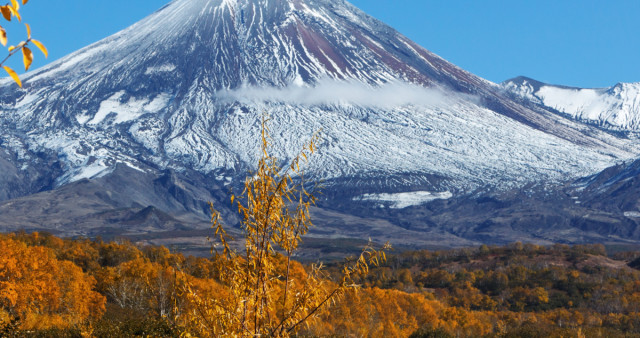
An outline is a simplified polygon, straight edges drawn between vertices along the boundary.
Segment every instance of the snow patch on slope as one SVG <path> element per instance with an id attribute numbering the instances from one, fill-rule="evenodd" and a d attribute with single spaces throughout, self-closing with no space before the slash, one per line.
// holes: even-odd
<path id="1" fill-rule="evenodd" d="M 117 124 L 134 120 L 146 113 L 156 113 L 166 106 L 170 98 L 168 94 L 161 94 L 157 96 L 152 100 L 141 98 L 143 99 L 130 98 L 125 102 L 121 99 L 127 94 L 123 91 L 119 91 L 101 103 L 97 112 L 91 120 L 86 123 L 93 125 L 103 122 L 108 115 L 115 114 L 114 123 Z M 78 119 L 81 124 L 83 119 Z"/>
<path id="2" fill-rule="evenodd" d="M 163 64 L 165 65 L 158 66 L 154 66 L 148 67 L 145 71 L 145 75 L 158 74 L 156 73 L 170 72 L 174 71 L 177 67 L 173 64 Z"/>
<path id="3" fill-rule="evenodd" d="M 402 209 L 407 207 L 420 205 L 438 199 L 448 199 L 454 196 L 452 193 L 447 191 L 443 192 L 415 191 L 417 192 L 392 193 L 372 194 L 365 194 L 359 197 L 354 198 L 354 200 L 375 201 L 386 203 L 390 203 L 389 207 L 395 209 Z"/>
<path id="4" fill-rule="evenodd" d="M 624 214 L 625 217 L 632 218 L 640 218 L 640 212 L 636 211 L 625 211 Z"/>
<path id="5" fill-rule="evenodd" d="M 101 177 L 105 175 L 110 172 L 109 170 L 109 166 L 102 162 L 96 162 L 82 167 L 71 177 L 69 181 L 72 182 L 77 181 L 83 179 L 88 179 Z"/>

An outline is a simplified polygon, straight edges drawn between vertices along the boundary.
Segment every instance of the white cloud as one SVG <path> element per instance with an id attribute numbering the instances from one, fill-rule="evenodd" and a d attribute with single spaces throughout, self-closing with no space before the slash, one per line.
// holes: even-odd
<path id="1" fill-rule="evenodd" d="M 448 94 L 439 89 L 427 88 L 413 84 L 394 82 L 375 87 L 360 82 L 350 81 L 320 80 L 315 87 L 292 85 L 282 88 L 271 87 L 267 88 L 248 86 L 237 89 L 218 92 L 219 99 L 242 102 L 281 102 L 291 104 L 314 105 L 334 105 L 349 104 L 367 107 L 373 107 L 390 108 L 407 105 L 426 106 L 438 105 L 447 102 Z"/>

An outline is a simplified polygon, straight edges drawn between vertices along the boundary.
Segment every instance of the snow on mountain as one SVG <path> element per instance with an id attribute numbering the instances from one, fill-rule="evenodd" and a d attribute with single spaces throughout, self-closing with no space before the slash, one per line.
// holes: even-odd
<path id="1" fill-rule="evenodd" d="M 451 192 L 439 192 L 435 193 L 427 191 L 417 191 L 415 192 L 408 192 L 391 194 L 387 193 L 377 194 L 365 194 L 360 197 L 359 200 L 370 201 L 377 201 L 385 203 L 389 203 L 389 208 L 399 209 L 408 208 L 406 207 L 420 205 L 432 201 L 442 199 L 447 199 L 452 197 Z M 381 207 L 385 207 L 385 204 L 381 204 Z"/>
<path id="2" fill-rule="evenodd" d="M 555 181 L 594 173 L 622 159 L 629 159 L 640 153 L 635 143 L 541 109 L 528 108 L 508 98 L 501 87 L 454 66 L 343 0 L 175 0 L 135 25 L 24 76 L 24 90 L 4 80 L 0 97 L 0 145 L 14 156 L 17 166 L 28 166 L 35 157 L 47 156 L 59 160 L 62 173 L 54 177 L 58 186 L 86 178 L 105 176 L 121 163 L 142 170 L 195 171 L 227 178 L 243 177 L 259 155 L 258 131 L 263 114 L 269 117 L 275 152 L 283 159 L 291 158 L 315 131 L 322 130 L 321 153 L 311 161 L 310 172 L 319 178 L 374 189 L 369 193 L 400 192 L 418 186 L 430 191 L 469 192 L 484 186 L 507 188 L 532 182 Z"/>
<path id="3" fill-rule="evenodd" d="M 521 77 L 506 81 L 502 84 L 506 90 L 530 101 L 568 115 L 576 119 L 616 130 L 640 131 L 640 83 L 621 83 L 609 88 L 579 88 L 549 85 L 524 77 Z"/>

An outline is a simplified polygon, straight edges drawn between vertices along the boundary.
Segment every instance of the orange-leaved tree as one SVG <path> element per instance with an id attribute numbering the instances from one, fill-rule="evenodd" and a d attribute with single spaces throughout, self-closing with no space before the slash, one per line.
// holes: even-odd
<path id="1" fill-rule="evenodd" d="M 220 216 L 211 203 L 213 230 L 222 247 L 221 252 L 214 253 L 214 260 L 220 265 L 220 282 L 230 290 L 225 297 L 207 298 L 201 296 L 195 288 L 187 286 L 185 292 L 191 304 L 190 310 L 177 320 L 183 324 L 187 333 L 203 336 L 262 336 L 285 337 L 295 333 L 303 325 L 318 315 L 347 291 L 357 287 L 351 278 L 358 274 L 367 274 L 370 263 L 375 265 L 385 258 L 384 250 L 374 250 L 370 244 L 363 251 L 359 258 L 344 267 L 341 280 L 330 281 L 322 277 L 321 264 L 313 265 L 306 269 L 292 259 L 300 244 L 302 238 L 312 225 L 309 213 L 316 200 L 313 191 L 317 186 L 305 181 L 304 166 L 309 156 L 316 152 L 317 133 L 289 164 L 283 165 L 270 152 L 270 137 L 266 122 L 263 118 L 261 136 L 261 155 L 256 171 L 247 177 L 241 196 L 231 196 L 231 203 L 236 205 L 242 220 L 243 249 L 240 253 L 230 247 L 230 238 L 223 227 Z"/>
<path id="2" fill-rule="evenodd" d="M 25 330 L 55 327 L 66 327 L 70 325 L 79 324 L 90 318 L 99 318 L 105 311 L 105 297 L 92 290 L 96 282 L 94 278 L 83 272 L 81 268 L 69 261 L 58 260 L 53 250 L 42 246 L 29 246 L 22 242 L 9 238 L 0 238 L 0 337 L 4 330 L 21 329 Z"/>
<path id="3" fill-rule="evenodd" d="M 32 38 L 30 25 L 25 23 L 27 35 L 26 39 L 15 45 L 8 46 L 8 54 L 0 63 L 0 65 L 21 88 L 22 86 L 22 82 L 16 72 L 4 64 L 8 59 L 17 53 L 21 52 L 23 56 L 23 61 L 26 72 L 29 69 L 33 61 L 33 54 L 29 46 L 30 43 L 36 46 L 47 58 L 48 54 L 48 51 L 44 45 L 39 41 Z M 0 12 L 6 21 L 11 21 L 13 17 L 22 23 L 22 17 L 20 13 L 20 3 L 16 0 L 12 0 L 8 3 L 0 7 Z M 0 43 L 4 46 L 6 46 L 8 42 L 8 36 L 6 28 L 0 25 Z M 26 4 L 29 0 L 21 0 L 22 4 Z"/>

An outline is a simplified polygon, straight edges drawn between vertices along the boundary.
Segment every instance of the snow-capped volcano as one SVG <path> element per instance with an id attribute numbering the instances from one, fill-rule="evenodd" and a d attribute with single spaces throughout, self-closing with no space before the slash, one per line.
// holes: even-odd
<path id="1" fill-rule="evenodd" d="M 141 161 L 157 168 L 194 169 L 203 172 L 241 169 L 254 162 L 257 151 L 256 137 L 259 119 L 265 113 L 270 117 L 275 146 L 282 158 L 294 153 L 314 131 L 323 130 L 322 158 L 314 160 L 314 172 L 325 178 L 404 175 L 436 175 L 452 179 L 452 186 L 468 189 L 489 183 L 550 179 L 602 169 L 620 157 L 630 156 L 622 143 L 605 135 L 586 136 L 583 126 L 528 110 L 500 96 L 497 86 L 462 70 L 431 53 L 344 1 L 260 0 L 176 0 L 130 28 L 25 76 L 25 90 L 18 90 L 7 80 L 2 96 L 3 124 L 10 135 L 4 135 L 6 144 L 17 144 L 13 152 L 52 150 L 63 159 L 65 174 L 57 179 L 59 184 L 103 173 L 118 162 L 134 164 Z"/>
<path id="2" fill-rule="evenodd" d="M 535 80 L 524 77 L 519 77 L 504 82 L 502 85 L 509 91 L 536 104 L 546 107 L 582 121 L 598 125 L 613 130 L 640 131 L 640 83 L 619 83 L 612 87 L 606 88 L 578 88 L 545 84 Z"/>
<path id="3" fill-rule="evenodd" d="M 323 131 L 319 155 L 313 158 L 308 171 L 335 187 L 350 189 L 354 199 L 401 198 L 405 192 L 424 191 L 410 196 L 455 196 L 483 187 L 502 189 L 531 183 L 560 181 L 597 172 L 621 159 L 630 159 L 640 152 L 633 142 L 537 107 L 530 108 L 510 99 L 501 86 L 472 75 L 421 47 L 343 0 L 176 0 L 131 27 L 24 76 L 24 90 L 5 79 L 0 96 L 0 144 L 6 151 L 2 158 L 7 167 L 25 169 L 37 166 L 33 174 L 0 178 L 13 184 L 27 182 L 23 195 L 109 174 L 121 163 L 140 172 L 158 172 L 164 170 L 207 177 L 231 184 L 256 162 L 261 117 L 267 116 L 276 154 L 283 159 L 293 156 L 315 131 Z"/>

